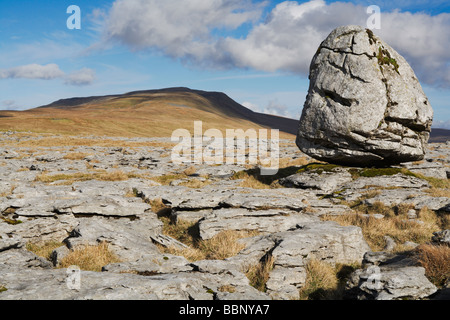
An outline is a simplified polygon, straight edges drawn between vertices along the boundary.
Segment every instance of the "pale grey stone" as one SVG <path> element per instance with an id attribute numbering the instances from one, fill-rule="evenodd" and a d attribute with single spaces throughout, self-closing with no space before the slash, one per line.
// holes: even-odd
<path id="1" fill-rule="evenodd" d="M 193 271 L 193 269 L 188 260 L 185 257 L 168 254 L 160 254 L 154 253 L 153 255 L 145 257 L 135 261 L 129 261 L 114 263 L 103 266 L 102 271 L 106 272 L 125 273 L 134 273 L 147 276 L 172 273 Z"/>
<path id="2" fill-rule="evenodd" d="M 162 233 L 162 223 L 155 217 L 148 217 L 144 219 L 129 221 L 120 221 L 96 217 L 98 218 L 85 218 L 79 219 L 79 224 L 64 241 L 70 249 L 86 245 L 96 245 L 104 241 L 108 243 L 111 250 L 123 261 L 136 261 L 146 256 L 152 256 L 160 252 L 150 238 Z"/>
<path id="3" fill-rule="evenodd" d="M 168 248 L 173 247 L 180 250 L 188 248 L 188 246 L 167 235 L 160 234 L 155 236 L 151 236 L 152 241 L 164 247 Z"/>
<path id="4" fill-rule="evenodd" d="M 348 297 L 352 299 L 367 300 L 377 300 L 422 299 L 427 298 L 436 292 L 437 288 L 429 281 L 425 275 L 425 269 L 417 265 L 416 261 L 405 255 L 383 252 L 369 252 L 364 256 L 363 265 L 363 269 L 356 270 L 351 276 L 346 286 Z"/>
<path id="5" fill-rule="evenodd" d="M 58 266 L 65 257 L 71 252 L 67 247 L 68 246 L 62 246 L 58 248 L 54 250 L 53 250 L 50 256 L 50 260 L 51 260 L 54 266 Z"/>
<path id="6" fill-rule="evenodd" d="M 425 276 L 425 268 L 410 266 L 408 267 L 389 269 L 385 267 L 374 267 L 363 270 L 359 270 L 354 273 L 352 277 L 353 284 L 358 280 L 358 288 L 360 292 L 358 298 L 363 299 L 388 300 L 409 299 L 421 299 L 426 298 L 435 293 L 437 289 Z"/>
<path id="7" fill-rule="evenodd" d="M 396 244 L 395 240 L 388 236 L 384 236 L 384 238 L 386 242 L 386 244 L 383 250 L 383 251 L 388 252 L 394 251 Z"/>
<path id="8" fill-rule="evenodd" d="M 280 180 L 280 184 L 286 187 L 292 187 L 304 189 L 311 189 L 320 190 L 326 194 L 336 190 L 348 182 L 352 181 L 352 177 L 350 173 L 344 170 L 338 170 L 331 172 L 327 172 L 325 171 L 321 173 L 317 172 L 304 172 L 295 174 L 287 177 Z"/>
<path id="9" fill-rule="evenodd" d="M 314 158 L 328 162 L 355 165 L 368 165 L 401 163 L 423 159 L 433 119 L 433 110 L 413 71 L 405 59 L 391 47 L 370 31 L 358 26 L 344 26 L 336 29 L 323 41 L 312 61 L 310 71 L 310 87 L 301 118 L 297 138 L 297 145 L 304 152 Z M 389 63 L 380 65 L 377 56 L 380 50 Z"/>
<path id="10" fill-rule="evenodd" d="M 288 230 L 312 221 L 318 221 L 318 218 L 307 215 L 299 214 L 295 211 L 268 209 L 270 210 L 260 210 L 252 211 L 240 208 L 236 209 L 224 209 L 214 210 L 212 214 L 199 221 L 200 237 L 205 240 L 211 238 L 222 231 L 228 230 L 245 231 L 251 230 L 267 234 L 277 232 Z"/>

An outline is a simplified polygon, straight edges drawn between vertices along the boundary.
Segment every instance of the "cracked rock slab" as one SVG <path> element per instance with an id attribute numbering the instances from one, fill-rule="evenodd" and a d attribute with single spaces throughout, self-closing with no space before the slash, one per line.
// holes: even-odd
<path id="1" fill-rule="evenodd" d="M 361 300 L 376 300 L 423 299 L 429 297 L 437 291 L 437 287 L 430 282 L 425 275 L 425 269 L 416 265 L 414 261 L 406 256 L 383 252 L 368 252 L 364 257 L 363 263 L 364 269 L 356 270 L 351 276 L 346 286 L 348 298 L 355 298 Z"/>
<path id="2" fill-rule="evenodd" d="M 220 232 L 225 230 L 248 231 L 256 231 L 267 234 L 276 232 L 285 231 L 310 222 L 320 220 L 316 217 L 300 214 L 294 211 L 284 210 L 262 210 L 252 211 L 240 208 L 224 209 L 214 210 L 212 214 L 202 219 L 199 223 L 200 237 L 205 240 L 213 237 Z"/>

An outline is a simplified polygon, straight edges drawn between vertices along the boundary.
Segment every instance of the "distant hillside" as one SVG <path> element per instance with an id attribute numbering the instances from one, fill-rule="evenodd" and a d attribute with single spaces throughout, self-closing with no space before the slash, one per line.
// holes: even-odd
<path id="1" fill-rule="evenodd" d="M 180 87 L 155 90 L 136 91 L 123 94 L 87 97 L 78 97 L 59 100 L 47 105 L 25 111 L 0 111 L 0 130 L 9 130 L 67 134 L 74 134 L 147 137 L 160 136 L 170 136 L 175 129 L 184 128 L 193 132 L 193 122 L 200 120 L 204 122 L 204 130 L 214 128 L 222 130 L 226 129 L 271 128 L 278 129 L 283 133 L 285 138 L 293 138 L 297 134 L 298 120 L 254 112 L 238 103 L 222 92 L 210 92 Z M 440 129 L 433 129 L 430 138 L 430 143 L 437 142 L 450 141 L 450 130 Z"/>
<path id="2" fill-rule="evenodd" d="M 450 130 L 442 129 L 432 129 L 431 136 L 429 141 L 430 143 L 434 143 L 450 141 Z"/>
<path id="3" fill-rule="evenodd" d="M 86 97 L 79 97 L 59 100 L 41 107 L 25 111 L 0 111 L 0 130 L 9 130 L 74 134 L 83 134 L 125 136 L 171 136 L 174 129 L 181 128 L 192 130 L 194 121 L 200 120 L 204 122 L 204 131 L 210 128 L 225 129 L 271 128 L 278 129 L 288 137 L 293 138 L 296 133 L 298 125 L 298 120 L 257 113 L 239 104 L 222 92 L 209 92 L 180 87 L 155 90 L 138 91 L 117 95 Z"/>

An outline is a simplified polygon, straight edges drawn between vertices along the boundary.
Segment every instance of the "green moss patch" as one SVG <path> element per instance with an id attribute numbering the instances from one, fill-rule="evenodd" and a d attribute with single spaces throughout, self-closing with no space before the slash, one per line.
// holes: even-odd
<path id="1" fill-rule="evenodd" d="M 381 67 L 385 65 L 389 65 L 393 67 L 395 71 L 399 74 L 399 65 L 396 59 L 392 58 L 388 50 L 384 49 L 383 50 L 380 46 L 379 51 L 377 56 L 378 62 L 378 63 L 380 66 Z"/>
<path id="2" fill-rule="evenodd" d="M 313 163 L 309 164 L 301 167 L 300 168 L 297 172 L 297 173 L 308 172 L 318 172 L 316 173 L 321 174 L 324 172 L 334 172 L 336 168 L 343 167 L 338 165 L 333 164 Z"/>

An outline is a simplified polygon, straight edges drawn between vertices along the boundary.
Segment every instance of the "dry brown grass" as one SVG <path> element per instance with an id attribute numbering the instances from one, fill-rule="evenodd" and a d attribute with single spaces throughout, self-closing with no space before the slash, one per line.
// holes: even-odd
<path id="1" fill-rule="evenodd" d="M 233 293 L 237 290 L 236 289 L 233 285 L 224 285 L 218 288 L 219 293 L 220 292 L 226 292 Z M 0 289 L 1 291 L 1 287 Z"/>
<path id="2" fill-rule="evenodd" d="M 167 174 L 160 176 L 155 177 L 151 177 L 150 179 L 161 184 L 162 185 L 170 185 L 171 182 L 177 180 L 179 180 L 187 178 L 187 176 L 183 173 L 174 173 L 172 174 Z"/>
<path id="3" fill-rule="evenodd" d="M 258 189 L 279 188 L 283 187 L 277 182 L 282 178 L 292 175 L 298 172 L 301 167 L 309 163 L 308 159 L 305 157 L 300 157 L 302 158 L 292 159 L 284 158 L 280 159 L 279 168 L 278 172 L 273 175 L 266 175 L 268 176 L 261 175 L 261 171 L 258 167 L 253 167 L 246 170 L 240 171 L 235 173 L 232 178 L 234 180 L 242 180 L 240 186 L 249 188 Z"/>
<path id="4" fill-rule="evenodd" d="M 3 191 L 5 192 L 0 193 L 0 197 L 6 197 L 12 195 L 17 186 L 16 185 L 12 185 L 8 191 Z"/>
<path id="5" fill-rule="evenodd" d="M 173 254 L 183 256 L 190 261 L 209 260 L 223 260 L 236 255 L 243 249 L 246 248 L 244 244 L 238 242 L 237 240 L 250 236 L 250 234 L 246 232 L 241 232 L 229 230 L 221 232 L 212 238 L 207 240 L 194 241 L 190 240 L 185 242 L 191 243 L 191 246 L 185 249 L 169 248 L 162 248 L 162 251 Z"/>
<path id="6" fill-rule="evenodd" d="M 279 168 L 285 168 L 295 166 L 303 166 L 309 164 L 310 162 L 307 157 L 300 157 L 295 159 L 289 158 L 280 158 L 279 161 Z"/>
<path id="7" fill-rule="evenodd" d="M 184 186 L 189 188 L 198 189 L 202 188 L 212 183 L 212 181 L 207 179 L 205 180 L 196 179 L 194 178 L 195 179 L 190 179 L 186 181 L 184 181 L 179 184 L 180 186 Z"/>
<path id="8" fill-rule="evenodd" d="M 167 248 L 159 247 L 164 252 L 184 256 L 190 261 L 207 260 L 222 260 L 235 255 L 242 250 L 245 246 L 244 244 L 238 242 L 239 239 L 256 235 L 257 233 L 253 231 L 240 231 L 226 230 L 221 232 L 210 239 L 206 240 L 202 240 L 199 238 L 198 227 L 197 223 L 178 219 L 176 223 L 171 222 L 170 218 L 160 217 L 164 224 L 163 229 L 163 233 L 183 243 L 189 247 L 181 250 L 176 248 Z"/>
<path id="9" fill-rule="evenodd" d="M 80 172 L 69 174 L 54 174 L 50 175 L 46 171 L 36 177 L 34 181 L 46 183 L 51 183 L 59 181 L 65 181 L 64 184 L 70 184 L 77 181 L 87 181 L 91 180 L 108 181 L 124 181 L 133 178 L 146 178 L 143 176 L 138 174 L 132 173 L 126 173 L 121 170 L 117 170 L 113 171 L 107 171 L 85 172 L 86 173 Z"/>
<path id="10" fill-rule="evenodd" d="M 59 241 L 47 241 L 49 242 L 39 243 L 27 243 L 26 245 L 26 249 L 34 253 L 38 256 L 45 258 L 46 260 L 50 260 L 50 256 L 53 250 L 54 250 L 64 245 Z"/>
<path id="11" fill-rule="evenodd" d="M 160 198 L 154 198 L 156 199 L 147 200 L 146 202 L 150 205 L 153 212 L 156 213 L 160 212 L 162 210 L 170 208 L 162 202 L 164 201 Z"/>
<path id="12" fill-rule="evenodd" d="M 196 172 L 196 168 L 193 166 L 180 173 L 174 173 L 166 174 L 161 176 L 151 177 L 149 179 L 161 184 L 162 185 L 170 185 L 174 181 L 179 180 L 183 180 L 178 185 L 193 188 L 201 188 L 212 183 L 207 176 L 203 176 L 204 179 L 195 178 L 190 176 Z"/>
<path id="13" fill-rule="evenodd" d="M 8 141 L 0 141 L 0 146 L 6 146 L 4 145 L 12 146 L 17 148 L 34 147 L 34 148 L 65 147 L 69 146 L 76 147 L 82 146 L 87 147 L 104 147 L 113 148 L 119 146 L 125 148 L 156 147 L 167 149 L 171 149 L 176 144 L 169 142 L 164 142 L 152 141 L 148 142 L 140 141 L 131 141 L 117 140 L 113 138 L 103 138 L 83 137 L 83 135 L 77 136 L 39 133 L 23 134 L 18 133 L 17 136 L 22 138 L 18 140 Z M 32 153 L 36 155 L 38 153 L 34 152 Z M 30 137 L 34 139 L 26 139 Z"/>
<path id="14" fill-rule="evenodd" d="M 67 160 L 82 160 L 88 156 L 90 155 L 88 153 L 78 152 L 73 152 L 71 153 L 66 154 L 63 158 Z"/>
<path id="15" fill-rule="evenodd" d="M 250 285 L 262 292 L 266 291 L 266 284 L 269 279 L 270 272 L 273 270 L 274 266 L 275 260 L 272 255 L 270 255 L 263 258 L 261 262 L 255 265 L 249 267 L 245 274 L 249 280 Z"/>
<path id="16" fill-rule="evenodd" d="M 450 278 L 450 247 L 445 245 L 436 245 L 424 244 L 415 249 L 415 258 L 421 266 L 425 268 L 428 279 L 438 287 L 442 287 Z"/>
<path id="17" fill-rule="evenodd" d="M 71 266 L 78 266 L 81 270 L 101 272 L 103 266 L 111 263 L 120 262 L 120 259 L 110 251 L 108 243 L 103 242 L 95 246 L 89 245 L 81 246 L 71 251 L 68 255 L 63 258 L 57 268 L 67 268 Z M 56 249 L 64 245 L 64 244 L 58 241 L 50 241 L 43 243 L 27 243 L 26 249 L 47 260 L 51 260 L 51 253 Z"/>
<path id="18" fill-rule="evenodd" d="M 102 101 L 98 103 L 93 102 L 86 106 L 67 109 L 59 108 L 45 108 L 19 112 L 9 111 L 0 111 L 0 130 L 29 131 L 40 134 L 44 133 L 72 135 L 116 136 L 127 137 L 170 137 L 175 129 L 183 128 L 193 132 L 194 121 L 203 120 L 203 131 L 214 128 L 220 129 L 225 137 L 225 129 L 237 129 L 241 128 L 245 130 L 250 128 L 259 129 L 264 128 L 252 122 L 237 118 L 232 114 L 227 114 L 227 110 L 217 105 L 204 97 L 191 93 L 172 93 L 166 94 L 162 93 L 157 95 L 137 94 L 132 97 L 124 97 Z M 290 134 L 280 133 L 280 138 L 295 138 Z"/>
<path id="19" fill-rule="evenodd" d="M 432 196 L 435 197 L 445 197 L 450 198 L 450 188 L 429 188 L 431 189 L 423 190 Z"/>
<path id="20" fill-rule="evenodd" d="M 230 257 L 234 256 L 240 252 L 241 250 L 245 248 L 245 244 L 237 242 L 240 239 L 255 235 L 251 232 L 227 230 L 221 232 L 212 238 L 207 240 L 200 241 L 197 245 L 198 249 L 206 255 L 204 259 L 219 260 L 223 260 Z"/>
<path id="21" fill-rule="evenodd" d="M 389 236 L 395 240 L 397 244 L 402 244 L 407 241 L 411 241 L 420 244 L 424 244 L 430 240 L 434 232 L 441 230 L 443 224 L 442 219 L 432 211 L 425 208 L 419 212 L 418 217 L 423 223 L 420 223 L 407 219 L 406 214 L 408 206 L 406 206 L 395 209 L 384 206 L 378 210 L 375 210 L 371 213 L 381 213 L 386 216 L 382 219 L 377 219 L 372 216 L 366 217 L 359 213 L 336 216 L 328 215 L 322 217 L 323 220 L 328 220 L 335 221 L 344 226 L 354 225 L 360 227 L 366 240 L 373 251 L 382 251 L 386 244 L 384 236 Z"/>
<path id="22" fill-rule="evenodd" d="M 91 245 L 82 246 L 73 250 L 66 256 L 61 260 L 59 267 L 62 268 L 67 268 L 71 266 L 78 266 L 81 270 L 101 272 L 102 271 L 102 267 L 108 264 L 113 263 L 120 262 L 119 258 L 109 250 L 109 246 L 107 242 L 103 242 L 96 246 L 89 246 Z"/>
<path id="23" fill-rule="evenodd" d="M 356 263 L 348 265 L 340 264 L 336 264 L 336 266 L 331 266 L 330 264 L 314 259 L 307 261 L 306 270 L 307 275 L 305 285 L 299 290 L 299 300 L 338 300 L 342 299 L 346 282 L 350 274 L 356 269 L 360 268 L 360 264 Z"/>
<path id="24" fill-rule="evenodd" d="M 242 175 L 241 174 L 240 179 L 243 179 L 239 186 L 244 188 L 261 189 L 268 189 L 272 188 L 268 185 L 262 182 L 252 175 L 246 174 L 247 175 Z"/>
<path id="25" fill-rule="evenodd" d="M 330 293 L 336 291 L 339 283 L 335 270 L 332 266 L 323 262 L 313 259 L 307 263 L 306 267 L 306 271 L 307 275 L 305 284 L 300 291 L 299 294 L 301 300 L 316 299 L 329 299 Z"/>

